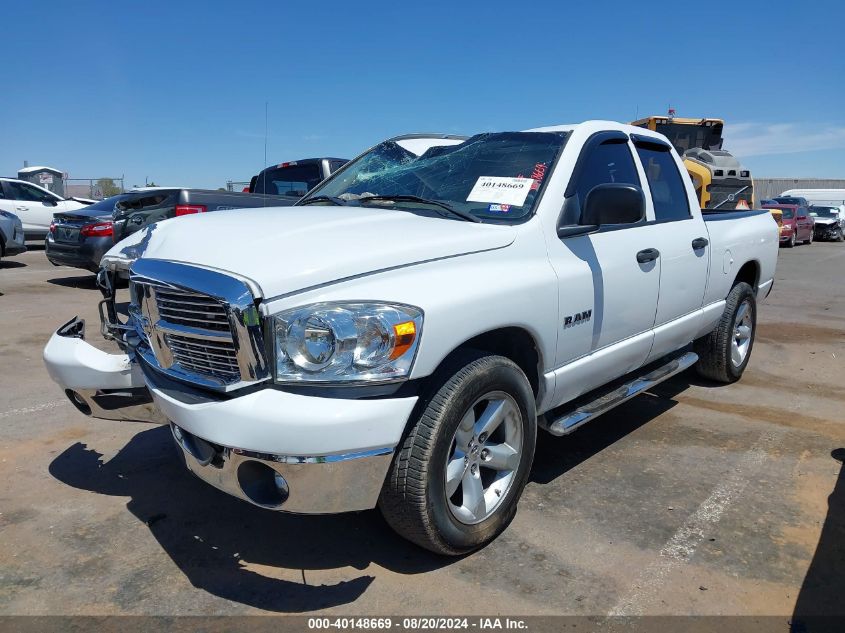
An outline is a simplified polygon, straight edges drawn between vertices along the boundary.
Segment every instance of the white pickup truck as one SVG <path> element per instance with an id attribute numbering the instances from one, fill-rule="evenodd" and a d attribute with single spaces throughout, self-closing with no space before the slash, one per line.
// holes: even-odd
<path id="1" fill-rule="evenodd" d="M 412 134 L 385 141 L 353 160 L 292 207 L 244 210 L 186 217 L 149 227 L 115 246 L 102 260 L 102 332 L 121 346 L 121 354 L 107 354 L 84 342 L 84 322 L 74 318 L 54 334 L 43 352 L 49 372 L 81 412 L 98 417 L 165 421 L 193 474 L 225 492 L 267 509 L 304 513 L 331 513 L 379 508 L 391 526 L 408 539 L 435 552 L 455 555 L 478 548 L 498 536 L 514 515 L 532 463 L 538 427 L 560 436 L 691 365 L 709 379 L 727 383 L 739 379 L 748 363 L 754 340 L 758 303 L 771 291 L 778 249 L 778 227 L 768 211 L 702 214 L 680 158 L 661 134 L 612 122 L 593 122 L 463 137 Z M 131 267 L 129 318 L 124 322 L 114 310 L 113 271 Z"/>

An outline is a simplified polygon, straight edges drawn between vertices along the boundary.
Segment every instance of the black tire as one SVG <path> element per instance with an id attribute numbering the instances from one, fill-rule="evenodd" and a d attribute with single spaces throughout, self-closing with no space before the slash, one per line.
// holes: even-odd
<path id="1" fill-rule="evenodd" d="M 750 285 L 744 282 L 738 282 L 731 290 L 727 298 L 725 309 L 719 323 L 713 331 L 694 342 L 693 348 L 699 359 L 696 364 L 698 374 L 708 379 L 723 383 L 731 383 L 740 379 L 750 359 L 756 332 L 756 318 L 757 312 L 755 295 Z M 747 302 L 749 306 L 751 326 L 750 340 L 744 358 L 740 364 L 735 364 L 731 357 L 734 338 L 737 325 L 737 314 L 741 306 Z"/>
<path id="2" fill-rule="evenodd" d="M 486 545 L 505 529 L 515 514 L 519 498 L 527 482 L 534 453 L 537 433 L 535 400 L 531 386 L 523 371 L 512 361 L 504 357 L 473 350 L 456 353 L 434 374 L 427 396 L 420 399 L 411 424 L 393 462 L 379 500 L 379 507 L 388 524 L 401 536 L 430 551 L 445 555 L 461 555 Z M 509 486 L 491 514 L 479 522 L 471 525 L 461 522 L 452 511 L 446 491 L 446 465 L 454 448 L 453 439 L 463 418 L 478 399 L 491 392 L 503 393 L 512 398 L 521 419 L 510 422 L 522 429 L 522 449 Z"/>
<path id="3" fill-rule="evenodd" d="M 834 241 L 841 242 L 845 241 L 845 234 L 844 234 L 842 229 L 840 229 L 837 234 L 837 236 Z"/>
<path id="4" fill-rule="evenodd" d="M 811 230 L 811 231 L 807 240 L 804 241 L 805 244 L 810 245 L 813 243 L 814 235 L 814 231 Z"/>
<path id="5" fill-rule="evenodd" d="M 796 234 L 794 230 L 791 235 L 789 240 L 786 245 L 789 248 L 794 248 L 796 244 Z"/>

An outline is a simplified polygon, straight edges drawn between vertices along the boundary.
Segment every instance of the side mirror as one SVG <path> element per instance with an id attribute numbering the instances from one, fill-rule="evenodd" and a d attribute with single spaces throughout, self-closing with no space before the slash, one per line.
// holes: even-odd
<path id="1" fill-rule="evenodd" d="M 50 206 L 54 207 L 58 205 L 58 204 L 55 200 L 51 199 L 44 199 L 42 203 L 46 206 Z"/>
<path id="2" fill-rule="evenodd" d="M 644 194 L 641 188 L 632 184 L 607 183 L 596 186 L 587 194 L 579 224 L 586 225 L 629 224 L 640 222 L 645 216 L 645 201 Z"/>

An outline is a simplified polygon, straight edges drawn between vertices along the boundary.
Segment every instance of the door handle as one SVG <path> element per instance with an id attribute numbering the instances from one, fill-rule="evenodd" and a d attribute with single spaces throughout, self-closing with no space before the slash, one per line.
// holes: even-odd
<path id="1" fill-rule="evenodd" d="M 636 256 L 638 263 L 645 263 L 653 261 L 657 259 L 660 255 L 659 250 L 653 248 L 650 248 L 639 251 Z"/>
<path id="2" fill-rule="evenodd" d="M 24 206 L 17 206 L 16 209 L 18 211 L 25 211 L 29 209 L 28 207 Z"/>
<path id="3" fill-rule="evenodd" d="M 706 238 L 700 237 L 692 240 L 692 248 L 695 250 L 703 249 L 710 243 Z"/>

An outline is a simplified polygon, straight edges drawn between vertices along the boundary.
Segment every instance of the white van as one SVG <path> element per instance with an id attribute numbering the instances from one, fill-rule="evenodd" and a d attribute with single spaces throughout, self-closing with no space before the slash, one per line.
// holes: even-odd
<path id="1" fill-rule="evenodd" d="M 811 205 L 834 206 L 839 206 L 845 204 L 845 189 L 793 189 L 782 192 L 779 197 L 804 197 Z"/>

